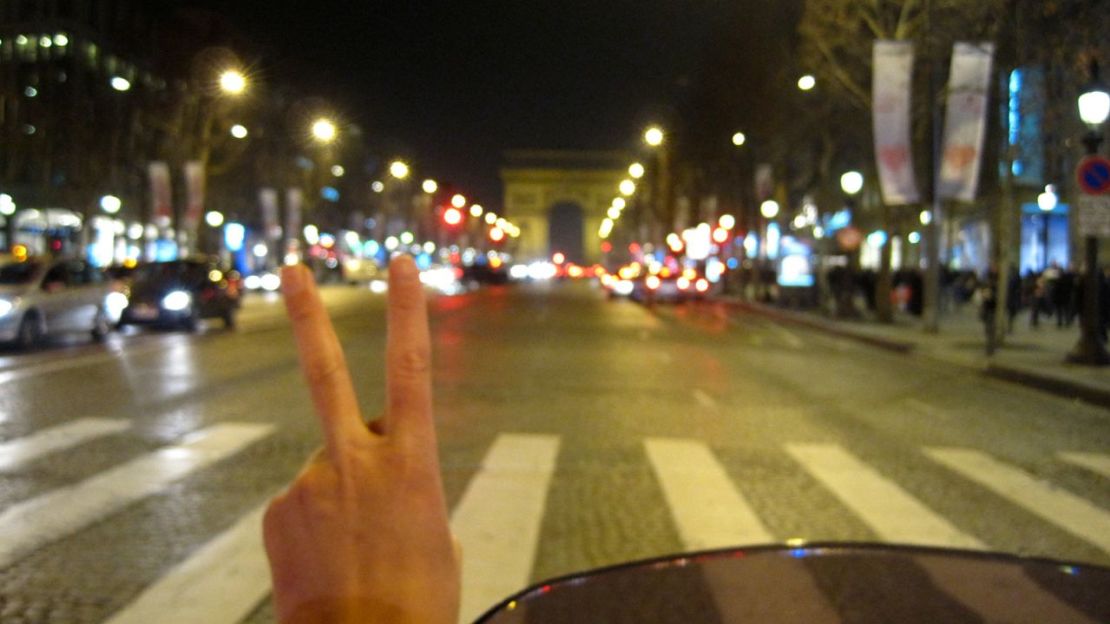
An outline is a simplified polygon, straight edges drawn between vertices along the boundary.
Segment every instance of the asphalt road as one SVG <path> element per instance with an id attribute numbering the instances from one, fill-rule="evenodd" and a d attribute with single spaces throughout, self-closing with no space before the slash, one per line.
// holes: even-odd
<path id="1" fill-rule="evenodd" d="M 707 304 L 648 308 L 626 301 L 608 301 L 587 284 L 535 284 L 432 298 L 435 388 L 443 467 L 453 526 L 466 551 L 464 615 L 475 616 L 497 598 L 536 580 L 612 563 L 696 548 L 792 540 L 863 540 L 971 547 L 1110 564 L 1110 413 L 922 359 L 882 351 Z M 257 527 L 260 506 L 289 480 L 319 440 L 279 301 L 252 302 L 235 332 L 213 328 L 196 335 L 136 331 L 99 345 L 64 342 L 31 354 L 0 352 L 0 622 L 271 622 L 267 580 Z M 366 414 L 376 414 L 383 400 L 384 295 L 339 286 L 326 291 Z"/>

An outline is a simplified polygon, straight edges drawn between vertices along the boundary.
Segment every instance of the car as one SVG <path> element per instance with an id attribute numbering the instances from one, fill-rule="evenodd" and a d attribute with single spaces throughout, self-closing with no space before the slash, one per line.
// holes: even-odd
<path id="1" fill-rule="evenodd" d="M 78 332 L 87 333 L 96 341 L 103 340 L 110 332 L 126 302 L 125 295 L 117 290 L 103 272 L 83 260 L 71 258 L 54 259 L 32 258 L 0 260 L 0 341 L 26 349 L 36 346 L 47 336 Z"/>
<path id="2" fill-rule="evenodd" d="M 200 319 L 219 318 L 227 328 L 234 328 L 236 314 L 241 302 L 241 280 L 237 271 L 231 270 L 213 258 L 194 258 L 140 265 L 132 275 L 127 307 L 122 312 L 119 325 L 149 325 L 167 327 L 180 327 L 190 331 L 198 330 Z"/>

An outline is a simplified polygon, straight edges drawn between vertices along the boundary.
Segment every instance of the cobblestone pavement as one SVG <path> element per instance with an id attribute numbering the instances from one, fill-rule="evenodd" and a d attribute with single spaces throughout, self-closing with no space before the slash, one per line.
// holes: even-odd
<path id="1" fill-rule="evenodd" d="M 506 593 L 531 581 L 636 558 L 748 540 L 868 540 L 960 545 L 1110 564 L 1110 412 L 965 372 L 933 360 L 911 358 L 716 305 L 643 307 L 627 301 L 608 301 L 586 284 L 537 284 L 483 290 L 432 300 L 437 410 L 445 485 L 467 556 L 502 563 L 503 578 L 483 579 Z M 60 344 L 29 354 L 0 353 L 0 622 L 28 622 L 272 622 L 256 512 L 294 473 L 319 440 L 278 301 L 257 300 L 237 331 L 214 329 L 195 335 L 149 332 L 113 337 L 106 345 Z M 339 288 L 327 290 L 366 414 L 381 406 L 384 299 L 365 290 Z M 465 536 L 480 530 L 499 531 L 509 548 L 467 547 Z M 467 584 L 463 608 L 471 617 L 497 598 Z M 713 527 L 700 507 L 737 505 L 734 521 Z M 530 495 L 503 500 L 506 475 L 526 481 Z M 471 512 L 496 505 L 516 510 L 496 519 Z M 914 513 L 890 511 L 892 500 Z M 859 492 L 883 492 L 884 502 Z"/>

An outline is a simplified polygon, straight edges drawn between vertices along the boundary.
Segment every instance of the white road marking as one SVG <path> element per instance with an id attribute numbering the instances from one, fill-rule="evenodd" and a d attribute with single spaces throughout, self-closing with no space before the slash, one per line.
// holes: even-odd
<path id="1" fill-rule="evenodd" d="M 451 526 L 463 549 L 463 583 L 460 621 L 471 622 L 500 600 L 526 586 L 530 581 L 549 484 L 555 469 L 560 438 L 550 435 L 500 434 L 483 460 L 480 470 L 470 482 L 452 515 Z"/>
<path id="2" fill-rule="evenodd" d="M 207 428 L 192 435 L 183 444 L 162 449 L 127 462 L 71 486 L 60 488 L 12 506 L 0 514 L 0 567 L 4 567 L 20 556 L 67 535 L 144 497 L 155 493 L 177 480 L 227 457 L 269 434 L 274 428 L 269 425 L 226 423 Z"/>
<path id="3" fill-rule="evenodd" d="M 929 457 L 1047 521 L 1098 547 L 1105 552 L 1110 553 L 1110 513 L 1077 496 L 1038 479 L 1020 469 L 995 460 L 985 453 L 969 449 L 950 447 L 932 447 L 924 450 Z"/>
<path id="4" fill-rule="evenodd" d="M 1078 452 L 1062 452 L 1057 455 L 1064 461 L 1097 473 L 1107 478 L 1110 478 L 1110 455 L 1096 453 Z"/>
<path id="5" fill-rule="evenodd" d="M 773 536 L 763 525 L 751 507 L 733 485 L 725 469 L 704 443 L 696 440 L 669 438 L 648 438 L 643 442 L 651 464 L 657 476 L 685 547 L 694 550 L 730 546 L 760 544 L 774 541 Z"/>
<path id="6" fill-rule="evenodd" d="M 795 334 L 774 322 L 772 322 L 767 325 L 776 332 L 790 348 L 796 349 L 800 349 L 804 347 L 804 341 Z"/>
<path id="7" fill-rule="evenodd" d="M 50 453 L 81 444 L 95 438 L 120 432 L 129 428 L 130 422 L 120 419 L 82 418 L 65 424 L 43 430 L 28 436 L 0 443 L 0 470 L 8 470 L 29 462 Z"/>
<path id="8" fill-rule="evenodd" d="M 208 624 L 236 624 L 248 615 L 271 591 L 270 573 L 263 545 L 261 522 L 266 506 L 262 505 L 248 513 L 228 529 L 210 541 L 147 588 L 134 600 L 110 618 L 106 624 L 191 624 L 201 622 Z"/>
<path id="9" fill-rule="evenodd" d="M 890 542 L 972 548 L 984 548 L 980 541 L 962 532 L 892 481 L 884 477 L 836 444 L 787 444 L 786 451 L 808 472 L 832 492 L 882 539 Z"/>
<path id="10" fill-rule="evenodd" d="M 940 420 L 945 420 L 950 419 L 950 414 L 940 408 L 921 400 L 912 397 L 904 399 L 905 404 L 910 407 L 930 417 Z"/>
<path id="11" fill-rule="evenodd" d="M 708 410 L 716 410 L 718 406 L 717 402 L 708 394 L 702 390 L 695 388 L 692 392 L 694 399 L 704 408 Z"/>
<path id="12" fill-rule="evenodd" d="M 0 371 L 0 385 L 27 378 L 69 369 L 95 365 L 111 360 L 116 360 L 128 356 L 163 350 L 181 341 L 150 340 L 137 344 L 128 344 L 105 351 L 73 357 L 64 355 L 51 360 L 26 366 L 12 367 Z"/>

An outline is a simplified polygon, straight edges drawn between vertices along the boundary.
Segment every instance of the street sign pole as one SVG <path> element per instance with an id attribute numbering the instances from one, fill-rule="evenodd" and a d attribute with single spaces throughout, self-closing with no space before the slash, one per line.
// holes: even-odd
<path id="1" fill-rule="evenodd" d="M 1110 363 L 1110 354 L 1106 350 L 1099 335 L 1100 315 L 1100 269 L 1098 265 L 1098 250 L 1099 236 L 1110 236 L 1110 160 L 1096 155 L 1098 141 L 1089 141 L 1088 148 L 1090 155 L 1081 161 L 1077 169 L 1077 178 L 1082 194 L 1079 200 L 1078 221 L 1079 233 L 1085 236 L 1086 268 L 1080 338 L 1066 358 L 1068 362 L 1091 366 L 1104 366 Z"/>

